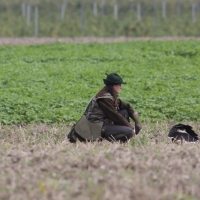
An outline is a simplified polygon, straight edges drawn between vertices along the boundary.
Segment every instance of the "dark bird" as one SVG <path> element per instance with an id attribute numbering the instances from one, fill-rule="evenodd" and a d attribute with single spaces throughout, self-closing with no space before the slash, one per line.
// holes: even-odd
<path id="1" fill-rule="evenodd" d="M 177 124 L 173 126 L 170 130 L 168 134 L 168 137 L 172 139 L 172 141 L 183 140 L 184 140 L 188 142 L 197 142 L 198 140 L 198 134 L 196 134 L 190 125 L 178 124 Z"/>

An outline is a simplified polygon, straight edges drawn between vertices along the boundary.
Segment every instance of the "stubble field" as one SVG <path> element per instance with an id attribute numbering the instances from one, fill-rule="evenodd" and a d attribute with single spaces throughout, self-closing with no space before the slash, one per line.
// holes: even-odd
<path id="1" fill-rule="evenodd" d="M 195 200 L 200 199 L 200 182 L 199 178 L 200 172 L 199 143 L 172 143 L 167 136 L 169 129 L 175 124 L 180 122 L 191 125 L 198 134 L 200 129 L 199 100 L 199 81 L 198 77 L 199 67 L 199 57 L 200 45 L 198 41 L 191 40 L 187 41 L 137 41 L 121 43 L 99 44 L 95 43 L 85 44 L 78 43 L 74 44 L 65 44 L 58 40 L 56 44 L 46 44 L 10 46 L 0 46 L 0 62 L 1 66 L 0 79 L 0 118 L 1 122 L 0 131 L 0 199 L 27 199 L 92 200 L 128 199 L 149 200 L 153 199 L 170 200 Z M 127 144 L 111 143 L 107 142 L 81 143 L 72 144 L 67 141 L 66 137 L 72 125 L 82 114 L 91 96 L 102 87 L 102 80 L 105 76 L 105 72 L 113 72 L 119 73 L 128 84 L 123 87 L 121 96 L 125 100 L 129 101 L 140 114 L 143 127 L 139 135 L 132 139 Z"/>
<path id="2" fill-rule="evenodd" d="M 173 199 L 182 200 L 196 200 L 200 198 L 200 193 L 199 189 L 200 183 L 199 176 L 200 160 L 199 155 L 200 151 L 199 144 L 189 144 L 185 143 L 173 144 L 167 137 L 167 133 L 172 124 L 170 123 L 156 123 L 144 125 L 141 133 L 127 144 L 111 143 L 104 141 L 100 143 L 81 143 L 71 144 L 65 138 L 70 127 L 65 124 L 55 125 L 48 125 L 42 124 L 34 125 L 1 127 L 0 150 L 0 167 L 1 171 L 0 182 L 0 199 L 39 199 L 43 200 L 56 199 L 62 200 L 66 199 L 89 200 L 87 199 L 96 200 L 102 199 L 106 200 L 115 199 L 119 200 L 124 199 L 152 200 L 159 199 L 169 200 Z M 200 123 L 189 123 L 198 131 Z"/>

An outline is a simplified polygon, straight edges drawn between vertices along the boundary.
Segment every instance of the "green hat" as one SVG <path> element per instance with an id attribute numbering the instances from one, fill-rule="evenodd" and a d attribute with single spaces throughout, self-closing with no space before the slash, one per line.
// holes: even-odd
<path id="1" fill-rule="evenodd" d="M 107 74 L 106 73 L 107 77 L 108 78 L 104 79 L 103 80 L 105 84 L 105 85 L 109 85 L 122 84 L 126 84 L 125 81 L 124 83 L 122 79 L 118 74 L 114 73 L 109 73 L 111 74 Z"/>

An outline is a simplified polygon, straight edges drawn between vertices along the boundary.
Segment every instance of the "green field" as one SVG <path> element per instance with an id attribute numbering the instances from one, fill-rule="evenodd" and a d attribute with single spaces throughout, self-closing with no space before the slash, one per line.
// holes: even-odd
<path id="1" fill-rule="evenodd" d="M 41 45 L 13 46 L 0 46 L 0 53 L 0 174 L 0 199 L 23 200 L 56 200 L 108 200 L 112 199 L 119 200 L 123 199 L 130 200 L 134 199 L 141 200 L 200 200 L 200 187 L 199 174 L 200 152 L 199 143 L 172 143 L 167 136 L 170 128 L 176 123 L 181 121 L 192 126 L 194 130 L 198 133 L 200 129 L 199 100 L 199 57 L 200 45 L 199 41 L 138 41 L 122 43 L 104 44 L 69 44 L 61 43 Z M 137 136 L 125 144 L 111 143 L 107 141 L 88 143 L 69 143 L 66 137 L 72 125 L 82 114 L 90 99 L 103 85 L 102 79 L 106 77 L 105 73 L 118 72 L 128 84 L 123 86 L 120 97 L 130 102 L 133 107 L 139 112 L 143 128 Z"/>
<path id="2" fill-rule="evenodd" d="M 169 121 L 196 121 L 200 120 L 199 89 L 200 82 L 198 76 L 200 59 L 199 55 L 200 51 L 200 42 L 193 40 L 189 41 L 136 41 L 124 43 L 102 44 L 93 43 L 91 44 L 69 44 L 61 43 L 41 45 L 17 46 L 0 46 L 0 63 L 1 67 L 0 74 L 0 123 L 5 124 L 36 123 L 45 123 L 74 122 L 79 119 L 91 97 L 95 94 L 103 87 L 103 83 L 102 79 L 106 77 L 105 73 L 115 72 L 120 74 L 127 84 L 123 86 L 120 98 L 131 103 L 131 104 L 139 113 L 143 122 Z"/>

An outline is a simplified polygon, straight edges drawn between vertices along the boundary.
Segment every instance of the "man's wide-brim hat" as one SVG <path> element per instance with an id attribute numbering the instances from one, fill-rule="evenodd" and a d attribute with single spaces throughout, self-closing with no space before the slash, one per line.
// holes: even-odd
<path id="1" fill-rule="evenodd" d="M 126 82 L 123 82 L 122 78 L 117 74 L 115 73 L 109 73 L 111 74 L 107 74 L 106 73 L 107 77 L 106 79 L 103 79 L 105 85 L 109 85 L 122 84 L 126 84 Z"/>

